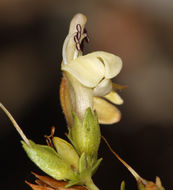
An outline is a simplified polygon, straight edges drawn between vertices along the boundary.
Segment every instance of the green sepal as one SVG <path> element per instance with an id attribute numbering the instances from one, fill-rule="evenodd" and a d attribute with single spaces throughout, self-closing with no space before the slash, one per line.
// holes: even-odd
<path id="1" fill-rule="evenodd" d="M 87 167 L 87 160 L 85 152 L 83 152 L 79 160 L 79 173 L 81 173 L 85 171 Z"/>
<path id="2" fill-rule="evenodd" d="M 120 190 L 125 190 L 125 182 L 123 180 L 121 183 Z"/>
<path id="3" fill-rule="evenodd" d="M 58 137 L 53 137 L 53 143 L 56 150 L 59 156 L 64 160 L 68 162 L 75 171 L 79 170 L 78 169 L 79 161 L 79 157 L 77 153 L 74 149 L 72 145 L 66 141 Z"/>
<path id="4" fill-rule="evenodd" d="M 81 179 L 79 175 L 77 178 L 76 176 L 76 179 L 69 181 L 67 185 L 64 187 L 68 188 L 74 185 L 82 185 L 80 181 Z"/>
<path id="5" fill-rule="evenodd" d="M 93 166 L 91 171 L 92 175 L 94 175 L 98 168 L 100 164 L 103 159 L 101 158 L 97 160 L 97 161 Z"/>
<path id="6" fill-rule="evenodd" d="M 52 177 L 58 180 L 73 180 L 76 176 L 76 175 L 71 168 L 70 164 L 61 158 L 54 149 L 46 145 L 43 145 L 35 144 L 33 141 L 29 140 L 31 146 L 27 145 L 24 141 L 21 141 L 22 144 L 25 151 L 30 159 L 42 170 L 47 174 Z"/>
<path id="7" fill-rule="evenodd" d="M 74 112 L 73 115 L 74 122 L 71 131 L 71 136 L 73 143 L 80 155 L 84 152 L 92 158 L 94 158 L 96 161 L 98 149 L 100 144 L 100 137 L 101 139 L 100 128 L 98 122 L 96 113 L 92 113 L 94 112 L 90 109 L 92 108 L 88 108 L 85 113 L 84 118 L 82 123 L 77 116 L 76 116 Z"/>
<path id="8" fill-rule="evenodd" d="M 78 154 L 78 155 L 82 155 L 81 154 L 79 150 L 79 147 L 77 145 L 74 141 L 72 135 L 72 128 L 68 128 L 68 135 L 67 136 L 72 145 L 74 146 L 76 151 Z M 80 125 L 80 121 L 79 120 L 75 115 L 76 114 L 72 113 L 74 121 L 74 124 L 79 125 Z M 74 127 L 73 130 L 75 130 Z"/>

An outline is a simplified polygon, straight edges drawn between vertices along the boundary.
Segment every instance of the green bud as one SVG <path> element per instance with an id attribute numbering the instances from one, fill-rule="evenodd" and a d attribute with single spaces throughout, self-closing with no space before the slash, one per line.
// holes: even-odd
<path id="1" fill-rule="evenodd" d="M 33 141 L 29 140 L 29 142 L 31 146 L 27 145 L 24 141 L 21 141 L 24 149 L 26 152 L 29 158 L 41 169 L 46 173 L 52 177 L 58 180 L 65 180 L 69 179 L 70 180 L 75 178 L 75 174 L 71 168 L 70 164 L 64 160 L 58 155 L 54 149 L 48 146 L 44 145 L 39 145 L 34 143 Z"/>
<path id="2" fill-rule="evenodd" d="M 97 118 L 96 114 L 92 112 L 91 108 L 88 108 L 85 113 L 84 118 L 82 123 L 77 116 L 73 113 L 74 122 L 71 130 L 69 136 L 70 134 L 70 139 L 71 139 L 73 143 L 80 155 L 84 152 L 85 152 L 85 154 L 91 157 L 96 159 L 97 158 L 97 154 L 100 143 L 101 134 L 100 133 L 100 129 Z"/>
<path id="3" fill-rule="evenodd" d="M 53 139 L 53 143 L 57 152 L 58 152 L 58 154 L 61 158 L 69 163 L 73 169 L 77 171 L 78 170 L 79 158 L 78 154 L 77 153 L 74 149 L 73 146 L 66 141 L 58 137 L 54 137 Z"/>

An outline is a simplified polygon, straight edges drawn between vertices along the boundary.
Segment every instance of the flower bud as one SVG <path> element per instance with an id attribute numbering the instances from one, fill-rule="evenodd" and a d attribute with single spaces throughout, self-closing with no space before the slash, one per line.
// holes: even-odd
<path id="1" fill-rule="evenodd" d="M 92 112 L 91 108 L 88 108 L 85 113 L 83 121 L 81 122 L 77 116 L 73 113 L 74 121 L 72 128 L 69 135 L 70 135 L 70 139 L 71 139 L 73 143 L 80 155 L 81 155 L 84 151 L 87 156 L 91 156 L 91 158 L 97 158 L 97 154 L 100 142 L 100 136 L 101 138 L 100 129 L 98 122 L 96 114 Z"/>

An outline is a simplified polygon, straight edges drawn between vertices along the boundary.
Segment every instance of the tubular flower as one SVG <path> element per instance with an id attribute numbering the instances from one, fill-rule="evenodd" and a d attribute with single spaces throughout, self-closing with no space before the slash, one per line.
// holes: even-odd
<path id="1" fill-rule="evenodd" d="M 118 75 L 121 70 L 122 66 L 122 62 L 120 58 L 113 54 L 102 51 L 98 51 L 90 53 L 86 55 L 82 55 L 82 46 L 84 40 L 88 41 L 88 37 L 85 28 L 86 21 L 86 17 L 81 14 L 76 14 L 73 18 L 70 24 L 69 33 L 66 38 L 64 42 L 63 49 L 63 61 L 61 67 L 64 73 L 64 76 L 61 85 L 61 102 L 69 127 L 72 123 L 71 111 L 74 111 L 81 120 L 83 120 L 86 109 L 89 107 L 97 112 L 99 122 L 105 124 L 111 124 L 119 121 L 121 114 L 117 108 L 111 104 L 121 104 L 124 102 L 121 98 L 117 93 L 113 91 L 113 85 L 111 79 Z M 110 104 L 105 99 L 111 102 Z"/>

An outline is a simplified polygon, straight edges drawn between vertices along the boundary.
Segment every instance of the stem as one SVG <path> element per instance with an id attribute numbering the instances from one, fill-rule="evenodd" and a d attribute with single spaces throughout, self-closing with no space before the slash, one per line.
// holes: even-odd
<path id="1" fill-rule="evenodd" d="M 4 104 L 0 103 L 0 107 L 5 113 L 11 121 L 18 132 L 27 145 L 31 147 L 31 145 L 28 139 L 23 132 L 17 123 L 14 119 L 13 117 L 9 112 L 3 105 Z"/>
<path id="2" fill-rule="evenodd" d="M 99 188 L 95 185 L 90 177 L 85 180 L 85 184 L 88 188 L 90 190 L 99 190 Z"/>
<path id="3" fill-rule="evenodd" d="M 134 177 L 138 183 L 140 180 L 145 186 L 147 182 L 129 165 L 113 150 L 108 142 L 104 136 L 101 136 L 104 141 L 107 145 L 110 150 L 122 164 L 127 168 Z"/>

